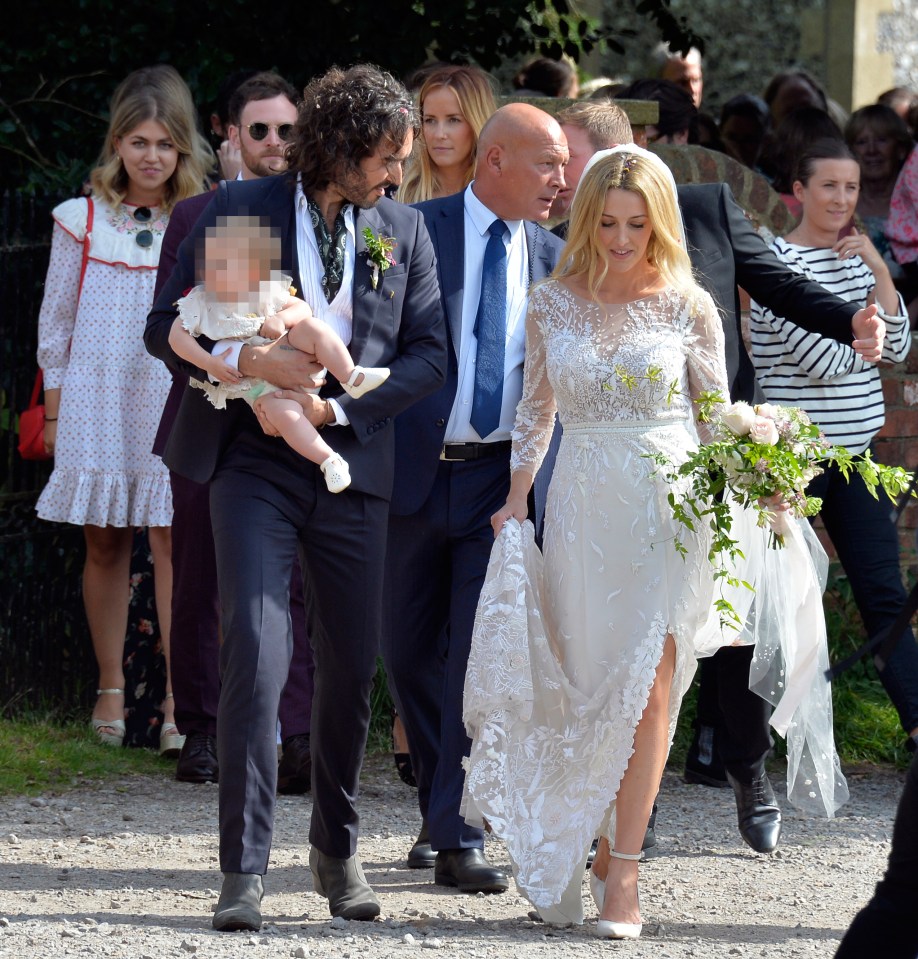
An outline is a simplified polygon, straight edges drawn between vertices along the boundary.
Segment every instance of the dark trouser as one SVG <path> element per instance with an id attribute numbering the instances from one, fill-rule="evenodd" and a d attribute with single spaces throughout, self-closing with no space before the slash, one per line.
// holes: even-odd
<path id="1" fill-rule="evenodd" d="M 869 636 L 874 637 L 892 624 L 908 599 L 900 570 L 898 534 L 890 518 L 893 506 L 883 492 L 876 500 L 856 473 L 847 482 L 836 467 L 831 465 L 807 487 L 807 495 L 821 497 L 823 501 L 821 516 L 852 588 L 853 595 Z M 879 676 L 906 732 L 918 728 L 918 645 L 911 629 L 907 627 Z"/>
<path id="2" fill-rule="evenodd" d="M 389 608 L 383 653 L 397 709 L 405 725 L 418 784 L 421 813 L 427 820 L 433 849 L 483 848 L 483 832 L 466 824 L 459 813 L 464 780 L 462 761 L 471 748 L 462 720 L 463 691 L 475 614 L 494 539 L 489 517 L 505 503 L 509 485 L 509 460 L 506 453 L 486 459 L 467 462 L 441 462 L 431 495 L 420 511 L 409 516 L 390 516 L 386 572 L 386 600 Z"/>
<path id="3" fill-rule="evenodd" d="M 211 484 L 211 510 L 216 548 L 224 638 L 220 658 L 222 684 L 216 735 L 220 768 L 220 863 L 222 872 L 266 873 L 271 844 L 277 771 L 275 724 L 292 653 L 289 607 L 289 582 L 297 550 L 302 563 L 308 628 L 315 661 L 315 683 L 311 724 L 313 813 L 309 839 L 322 853 L 344 859 L 356 852 L 358 821 L 356 798 L 370 716 L 370 697 L 379 645 L 387 508 L 386 501 L 350 490 L 335 496 L 326 490 L 319 471 L 285 456 L 266 462 L 261 445 L 242 438 L 226 454 Z"/>
<path id="4" fill-rule="evenodd" d="M 807 487 L 807 495 L 823 498 L 821 516 L 847 576 L 868 634 L 873 637 L 891 625 L 908 598 L 901 579 L 897 530 L 890 519 L 891 504 L 882 492 L 876 500 L 855 472 L 847 482 L 836 467 L 831 465 Z M 721 758 L 730 773 L 743 782 L 751 781 L 750 771 L 760 764 L 767 752 L 769 706 L 748 689 L 748 673 L 752 647 L 724 649 L 703 665 L 697 722 L 702 725 L 716 725 Z M 880 677 L 907 733 L 918 727 L 918 646 L 911 628 L 906 628 Z M 715 697 L 720 710 L 720 724 L 713 720 L 711 704 Z"/>
<path id="5" fill-rule="evenodd" d="M 763 771 L 765 760 L 772 746 L 769 724 L 771 708 L 767 702 L 749 689 L 749 672 L 754 646 L 725 647 L 709 658 L 702 659 L 696 725 L 710 727 L 716 729 L 714 741 L 725 768 L 735 779 L 747 785 Z"/>
<path id="6" fill-rule="evenodd" d="M 918 901 L 918 762 L 912 760 L 896 816 L 888 865 L 885 875 L 877 885 L 873 898 L 855 917 L 836 954 L 835 959 L 863 959 L 872 955 L 888 959 L 914 959 L 918 954 L 918 924 L 915 917 L 915 906 Z"/>
<path id="7" fill-rule="evenodd" d="M 172 533 L 173 586 L 171 647 L 170 652 L 176 721 L 181 733 L 195 732 L 215 736 L 219 687 L 219 610 L 216 563 L 209 503 L 209 485 L 196 483 L 173 472 L 171 476 L 174 510 Z M 309 732 L 312 703 L 313 671 L 312 652 L 306 631 L 301 575 L 298 559 L 291 580 L 290 608 L 293 633 L 293 653 L 287 685 L 281 698 L 279 713 L 283 737 Z"/>

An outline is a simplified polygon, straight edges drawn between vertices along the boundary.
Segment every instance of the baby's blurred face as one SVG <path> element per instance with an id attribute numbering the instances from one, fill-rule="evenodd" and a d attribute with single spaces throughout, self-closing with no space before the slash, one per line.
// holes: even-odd
<path id="1" fill-rule="evenodd" d="M 280 268 L 276 241 L 267 227 L 249 224 L 228 224 L 205 238 L 203 280 L 207 292 L 222 302 L 231 304 L 254 303 L 260 299 L 261 287 L 270 281 L 272 272 Z"/>

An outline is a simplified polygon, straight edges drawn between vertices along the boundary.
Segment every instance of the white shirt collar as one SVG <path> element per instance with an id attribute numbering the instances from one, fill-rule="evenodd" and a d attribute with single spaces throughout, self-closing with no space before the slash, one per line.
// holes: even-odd
<path id="1" fill-rule="evenodd" d="M 474 181 L 466 187 L 464 198 L 465 211 L 480 236 L 485 237 L 491 225 L 498 216 L 487 208 L 475 194 L 472 189 Z M 504 219 L 511 236 L 511 243 L 515 240 L 518 232 L 522 227 L 522 220 L 510 220 Z"/>

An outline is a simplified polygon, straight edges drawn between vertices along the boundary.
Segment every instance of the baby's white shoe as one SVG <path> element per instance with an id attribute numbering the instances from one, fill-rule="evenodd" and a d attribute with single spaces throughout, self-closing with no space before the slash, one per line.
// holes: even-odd
<path id="1" fill-rule="evenodd" d="M 388 379 L 391 371 L 387 368 L 364 368 L 360 366 L 356 366 L 346 382 L 341 384 L 343 389 L 353 398 L 358 398 L 381 385 Z M 359 385 L 355 385 L 355 381 L 363 373 L 363 378 Z"/>
<path id="2" fill-rule="evenodd" d="M 348 487 L 351 482 L 348 464 L 339 454 L 335 453 L 330 456 L 320 465 L 328 490 L 333 493 L 339 493 Z"/>

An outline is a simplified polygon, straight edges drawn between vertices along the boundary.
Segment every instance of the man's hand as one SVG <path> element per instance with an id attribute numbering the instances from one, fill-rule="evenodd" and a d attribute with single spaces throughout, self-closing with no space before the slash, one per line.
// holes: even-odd
<path id="1" fill-rule="evenodd" d="M 264 346 L 243 345 L 239 357 L 239 370 L 245 376 L 264 380 L 284 389 L 312 388 L 320 384 L 316 378 L 323 368 L 317 361 L 315 356 L 296 349 L 289 344 L 288 337 L 285 335 Z"/>
<path id="2" fill-rule="evenodd" d="M 235 180 L 241 170 L 242 166 L 241 150 L 231 144 L 229 140 L 224 140 L 217 151 L 217 158 L 222 180 Z"/>
<path id="3" fill-rule="evenodd" d="M 877 304 L 871 304 L 857 312 L 852 319 L 852 330 L 855 338 L 852 344 L 853 349 L 867 362 L 876 363 L 881 359 L 886 330 L 885 322 L 879 317 Z"/>

